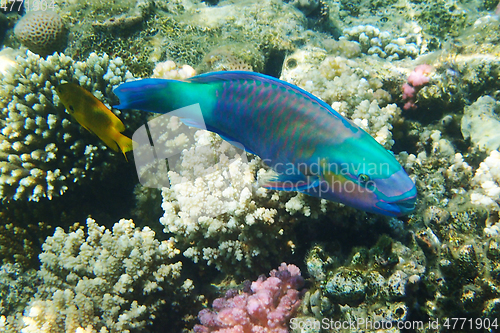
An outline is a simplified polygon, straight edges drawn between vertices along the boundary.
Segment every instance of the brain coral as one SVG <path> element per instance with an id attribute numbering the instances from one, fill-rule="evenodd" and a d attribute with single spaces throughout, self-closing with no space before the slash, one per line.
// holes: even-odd
<path id="1" fill-rule="evenodd" d="M 76 62 L 63 54 L 56 54 L 45 59 L 29 52 L 16 57 L 17 66 L 10 67 L 2 77 L 2 90 L 0 94 L 0 107 L 3 111 L 0 115 L 0 196 L 2 200 L 21 199 L 37 201 L 43 197 L 51 198 L 65 192 L 72 183 L 89 181 L 98 176 L 102 177 L 109 171 L 115 170 L 117 162 L 124 161 L 122 156 L 116 155 L 110 150 L 95 136 L 84 129 L 67 114 L 54 89 L 61 81 L 77 82 L 105 102 L 110 102 L 109 97 L 114 86 L 132 77 L 120 58 L 111 59 L 106 55 L 91 54 L 86 62 Z M 122 112 L 120 117 L 127 125 L 139 121 L 140 114 L 133 116 Z"/>
<path id="2" fill-rule="evenodd" d="M 15 35 L 21 42 L 25 46 L 31 51 L 40 55 L 45 56 L 56 51 L 62 51 L 66 45 L 68 32 L 64 22 L 58 14 L 52 11 L 32 11 L 23 16 L 16 25 L 14 31 Z"/>

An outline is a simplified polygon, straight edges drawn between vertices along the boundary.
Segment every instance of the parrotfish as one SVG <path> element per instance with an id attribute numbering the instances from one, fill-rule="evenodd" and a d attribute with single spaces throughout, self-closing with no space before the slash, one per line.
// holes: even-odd
<path id="1" fill-rule="evenodd" d="M 56 87 L 56 91 L 62 103 L 65 107 L 70 115 L 74 117 L 77 122 L 86 129 L 100 138 L 108 147 L 117 152 L 121 151 L 127 160 L 125 153 L 132 150 L 133 146 L 132 140 L 121 133 L 125 130 L 125 126 L 119 118 L 91 93 L 77 84 L 71 83 L 64 83 Z"/>
<path id="2" fill-rule="evenodd" d="M 248 152 L 258 155 L 277 173 L 276 177 L 263 186 L 269 189 L 295 191 L 337 202 L 366 211 L 391 216 L 401 216 L 414 210 L 417 193 L 415 185 L 393 155 L 362 129 L 338 113 L 323 101 L 297 86 L 263 74 L 237 71 L 225 71 L 199 75 L 183 81 L 160 79 L 145 79 L 123 83 L 114 90 L 120 101 L 117 109 L 137 109 L 151 112 L 164 113 L 194 104 L 199 104 L 206 129 L 215 132 L 227 141 L 240 143 Z M 180 119 L 192 126 L 201 126 L 191 119 Z"/>

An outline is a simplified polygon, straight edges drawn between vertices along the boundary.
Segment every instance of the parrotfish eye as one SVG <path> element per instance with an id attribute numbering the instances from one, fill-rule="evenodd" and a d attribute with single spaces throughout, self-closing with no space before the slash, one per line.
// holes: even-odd
<path id="1" fill-rule="evenodd" d="M 358 179 L 361 183 L 365 183 L 369 181 L 370 179 L 370 177 L 368 175 L 364 174 L 360 174 L 358 175 Z"/>

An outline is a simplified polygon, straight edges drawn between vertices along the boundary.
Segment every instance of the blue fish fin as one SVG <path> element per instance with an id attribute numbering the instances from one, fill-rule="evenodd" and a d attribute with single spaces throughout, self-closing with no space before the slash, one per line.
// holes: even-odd
<path id="1" fill-rule="evenodd" d="M 256 155 L 255 153 L 250 150 L 242 144 L 238 142 L 234 139 L 224 134 L 222 134 L 218 132 L 216 132 L 222 139 L 243 150 L 244 150 L 249 153 Z"/>
<path id="2" fill-rule="evenodd" d="M 273 178 L 262 185 L 266 189 L 278 190 L 287 191 L 305 191 L 312 188 L 319 186 L 320 182 L 319 177 L 307 177 L 303 175 L 297 176 L 293 176 L 281 174 Z"/>
<path id="3" fill-rule="evenodd" d="M 245 151 L 251 154 L 256 155 L 258 154 L 255 153 L 251 150 L 246 147 L 245 146 Z"/>
<path id="4" fill-rule="evenodd" d="M 183 124 L 187 125 L 185 126 L 194 127 L 200 129 L 206 129 L 206 125 L 203 123 L 201 123 L 195 119 L 189 118 L 179 118 Z"/>

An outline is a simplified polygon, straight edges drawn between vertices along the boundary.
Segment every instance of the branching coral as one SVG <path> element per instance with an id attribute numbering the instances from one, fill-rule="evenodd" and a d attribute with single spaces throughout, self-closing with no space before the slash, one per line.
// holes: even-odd
<path id="1" fill-rule="evenodd" d="M 115 224 L 112 231 L 100 226 L 93 219 L 87 219 L 87 234 L 81 229 L 67 234 L 59 227 L 52 236 L 47 238 L 43 246 L 44 252 L 40 255 L 41 267 L 38 274 L 42 282 L 36 294 L 27 307 L 21 324 L 12 317 L 7 317 L 7 321 L 12 329 L 18 326 L 25 332 L 74 332 L 79 330 L 89 332 L 128 332 L 132 329 L 144 328 L 148 324 L 165 301 L 159 294 L 166 293 L 183 297 L 192 289 L 192 281 L 186 280 L 182 284 L 179 280 L 182 263 L 174 259 L 180 252 L 176 249 L 174 239 L 160 242 L 155 237 L 154 232 L 147 227 L 141 230 L 135 228 L 134 223 L 130 220 L 122 220 Z"/>
<path id="2" fill-rule="evenodd" d="M 195 75 L 196 71 L 192 67 L 188 65 L 184 65 L 180 68 L 174 61 L 168 60 L 168 61 L 157 63 L 154 69 L 152 77 L 154 78 L 171 79 L 181 80 L 186 79 Z"/>
<path id="3" fill-rule="evenodd" d="M 420 52 L 420 45 L 414 42 L 419 41 L 421 44 L 421 39 L 419 34 L 413 34 L 409 36 L 401 37 L 395 37 L 388 31 L 381 31 L 376 27 L 369 25 L 362 25 L 344 29 L 342 39 L 357 41 L 360 45 L 363 52 L 369 55 L 376 55 L 382 58 L 395 59 L 401 59 L 408 56 L 408 57 L 415 58 Z"/>
<path id="4" fill-rule="evenodd" d="M 302 218 L 315 218 L 326 211 L 327 201 L 307 197 L 301 194 L 269 191 L 259 187 L 255 177 L 257 173 L 262 174 L 260 159 L 255 158 L 246 164 L 246 156 L 212 132 L 198 131 L 195 135 L 196 139 L 195 146 L 184 150 L 174 171 L 169 172 L 171 187 L 163 189 L 163 208 L 165 212 L 160 221 L 165 226 L 165 231 L 179 236 L 179 248 L 185 249 L 184 255 L 191 258 L 196 262 L 205 261 L 223 271 L 240 274 L 254 270 L 255 263 L 277 255 L 282 257 L 294 250 L 292 228 Z"/>
<path id="5" fill-rule="evenodd" d="M 498 204 L 500 200 L 500 152 L 497 150 L 493 150 L 488 157 L 487 156 L 483 162 L 481 162 L 479 167 L 476 171 L 472 182 L 476 190 L 471 195 L 471 199 L 472 203 L 487 207 L 492 210 L 499 211 L 500 209 Z"/>
<path id="6" fill-rule="evenodd" d="M 287 265 L 283 262 L 277 270 L 271 270 L 269 279 L 261 275 L 257 281 L 252 282 L 249 290 L 238 294 L 238 290 L 229 290 L 224 298 L 218 298 L 213 301 L 213 311 L 207 309 L 201 310 L 198 316 L 202 325 L 195 325 L 194 332 L 199 333 L 247 332 L 274 333 L 284 333 L 288 332 L 287 324 L 299 307 L 301 295 L 298 290 L 303 287 L 304 282 L 299 269 L 294 265 Z"/>
<path id="7" fill-rule="evenodd" d="M 16 57 L 16 65 L 8 68 L 2 76 L 2 91 L 0 95 L 1 119 L 0 150 L 0 198 L 4 200 L 23 199 L 37 201 L 44 197 L 50 198 L 63 194 L 72 183 L 89 181 L 96 177 L 101 177 L 114 169 L 121 156 L 113 157 L 114 153 L 107 149 L 99 139 L 84 129 L 66 113 L 53 88 L 62 81 L 77 82 L 105 102 L 110 102 L 112 87 L 132 77 L 120 58 L 110 59 L 108 55 L 99 56 L 93 53 L 86 62 L 76 62 L 63 54 L 56 54 L 45 59 L 29 52 Z M 135 126 L 145 115 L 137 114 L 121 113 L 121 117 L 127 125 Z M 117 161 L 111 163 L 107 162 L 113 158 Z"/>

